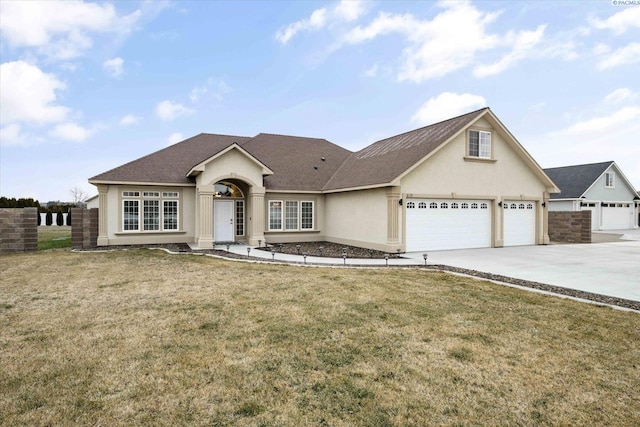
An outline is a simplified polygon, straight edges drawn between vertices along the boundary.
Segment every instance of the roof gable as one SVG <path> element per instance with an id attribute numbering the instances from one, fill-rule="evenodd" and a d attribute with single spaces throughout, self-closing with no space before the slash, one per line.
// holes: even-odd
<path id="1" fill-rule="evenodd" d="M 236 150 L 244 156 L 251 162 L 261 169 L 262 175 L 272 175 L 274 172 L 248 152 L 240 147 L 235 141 L 234 143 L 214 155 L 203 161 L 191 168 L 187 174 L 187 176 L 192 176 L 197 175 L 205 170 L 207 164 L 223 156 L 227 153 L 232 150 Z"/>
<path id="2" fill-rule="evenodd" d="M 185 185 L 193 185 L 193 180 L 186 175 L 196 165 L 220 152 L 234 143 L 241 143 L 251 138 L 238 136 L 207 134 L 202 133 L 195 136 L 103 173 L 90 178 L 89 182 L 94 184 L 107 183 L 137 183 Z"/>
<path id="3" fill-rule="evenodd" d="M 585 193 L 598 179 L 614 162 L 612 161 L 599 163 L 568 166 L 544 169 L 545 173 L 550 177 L 562 192 L 551 195 L 551 199 L 574 199 L 582 197 Z"/>

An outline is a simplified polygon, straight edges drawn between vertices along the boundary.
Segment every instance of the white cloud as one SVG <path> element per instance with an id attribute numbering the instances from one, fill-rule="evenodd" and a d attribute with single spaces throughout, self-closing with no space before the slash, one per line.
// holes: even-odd
<path id="1" fill-rule="evenodd" d="M 157 104 L 155 109 L 157 116 L 161 119 L 165 121 L 169 121 L 173 120 L 178 117 L 193 114 L 194 110 L 186 107 L 181 104 L 172 102 L 168 100 L 166 100 Z"/>
<path id="2" fill-rule="evenodd" d="M 120 56 L 104 61 L 103 66 L 104 70 L 112 77 L 117 77 L 123 74 L 124 70 L 124 60 Z"/>
<path id="3" fill-rule="evenodd" d="M 366 4 L 364 1 L 350 0 L 343 0 L 338 3 L 334 9 L 334 14 L 342 20 L 347 22 L 351 22 L 356 20 L 365 12 L 366 8 Z"/>
<path id="4" fill-rule="evenodd" d="M 75 123 L 71 122 L 61 124 L 57 125 L 54 129 L 49 132 L 49 136 L 56 138 L 74 142 L 82 142 L 88 138 L 93 132 Z"/>
<path id="5" fill-rule="evenodd" d="M 628 7 L 604 20 L 601 20 L 597 18 L 593 18 L 589 19 L 589 22 L 593 28 L 600 29 L 605 29 L 613 31 L 617 35 L 622 34 L 628 30 L 634 28 L 640 28 L 640 7 Z"/>
<path id="6" fill-rule="evenodd" d="M 317 30 L 325 26 L 327 19 L 327 11 L 325 8 L 321 8 L 314 11 L 308 19 L 303 19 L 295 22 L 279 30 L 278 31 L 275 36 L 278 41 L 284 45 L 288 43 L 290 39 L 296 35 L 299 31 Z"/>
<path id="7" fill-rule="evenodd" d="M 183 141 L 185 139 L 182 133 L 178 132 L 174 132 L 167 138 L 168 145 L 172 145 L 179 142 Z"/>
<path id="8" fill-rule="evenodd" d="M 297 34 L 302 31 L 313 31 L 321 29 L 334 23 L 341 22 L 349 23 L 355 21 L 366 12 L 367 5 L 365 1 L 353 0 L 340 0 L 332 10 L 325 8 L 315 9 L 307 19 L 302 19 L 279 29 L 276 33 L 275 37 L 281 44 L 285 45 Z"/>
<path id="9" fill-rule="evenodd" d="M 513 46 L 511 51 L 498 61 L 488 65 L 479 65 L 474 68 L 473 73 L 476 77 L 485 77 L 498 74 L 502 72 L 517 62 L 531 55 L 535 48 L 539 45 L 543 38 L 546 25 L 541 25 L 534 31 L 520 31 L 517 35 L 513 32 L 509 32 L 506 37 L 507 42 Z"/>
<path id="10" fill-rule="evenodd" d="M 89 34 L 107 32 L 125 35 L 131 31 L 143 12 L 138 10 L 126 16 L 118 16 L 113 4 L 86 3 L 82 1 L 70 0 L 72 1 L 11 1 L 2 3 L 2 12 L 3 18 L 0 22 L 3 37 L 11 46 L 35 48 L 37 52 L 48 57 L 61 60 L 73 58 L 79 56 L 94 44 Z"/>
<path id="11" fill-rule="evenodd" d="M 632 91 L 628 88 L 619 88 L 608 94 L 604 99 L 605 102 L 615 104 L 620 103 L 627 100 L 631 100 L 637 97 L 637 94 Z"/>
<path id="12" fill-rule="evenodd" d="M 199 87 L 194 87 L 191 91 L 189 95 L 191 102 L 197 102 L 208 90 L 206 86 L 203 86 Z"/>
<path id="13" fill-rule="evenodd" d="M 137 124 L 142 120 L 142 118 L 133 114 L 128 114 L 121 119 L 119 123 L 122 126 L 127 126 Z"/>
<path id="14" fill-rule="evenodd" d="M 69 112 L 68 108 L 56 104 L 56 91 L 65 89 L 66 85 L 51 74 L 46 74 L 35 65 L 31 65 L 23 61 L 3 63 L 0 67 L 0 123 L 27 122 L 46 123 L 63 121 Z"/>
<path id="15" fill-rule="evenodd" d="M 223 80 L 216 80 L 213 78 L 209 78 L 206 83 L 202 86 L 197 86 L 192 89 L 189 94 L 190 101 L 194 103 L 199 101 L 205 94 L 210 93 L 212 97 L 219 101 L 223 100 L 225 95 L 233 91 L 231 87 Z"/>
<path id="16" fill-rule="evenodd" d="M 499 16 L 500 12 L 483 12 L 477 9 L 469 2 L 442 2 L 438 4 L 443 10 L 431 20 L 420 20 L 409 14 L 397 15 L 381 12 L 368 26 L 355 28 L 345 36 L 345 41 L 350 44 L 356 44 L 373 39 L 379 36 L 394 33 L 403 34 L 407 45 L 402 52 L 402 64 L 398 73 L 398 80 L 420 82 L 433 78 L 437 78 L 472 64 L 480 52 L 490 50 L 505 44 L 499 36 L 487 33 L 486 27 Z M 519 39 L 515 36 L 512 45 Z"/>
<path id="17" fill-rule="evenodd" d="M 584 136 L 601 135 L 617 129 L 624 124 L 631 122 L 640 121 L 640 106 L 624 107 L 606 116 L 597 117 L 576 123 L 561 131 L 561 134 L 572 136 Z"/>
<path id="18" fill-rule="evenodd" d="M 378 71 L 378 63 L 375 63 L 373 66 L 366 70 L 365 69 L 364 75 L 367 77 L 374 77 L 377 75 Z"/>
<path id="19" fill-rule="evenodd" d="M 20 145 L 24 143 L 26 137 L 22 133 L 20 124 L 14 123 L 7 126 L 0 128 L 0 145 L 6 146 L 15 145 Z"/>
<path id="20" fill-rule="evenodd" d="M 621 66 L 633 64 L 640 62 L 640 43 L 637 42 L 631 43 L 624 47 L 620 48 L 609 54 L 605 54 L 603 58 L 597 63 L 597 68 L 602 71 Z"/>
<path id="21" fill-rule="evenodd" d="M 467 93 L 463 94 L 444 92 L 436 97 L 432 97 L 420 107 L 418 111 L 414 114 L 411 120 L 422 125 L 426 125 L 438 122 L 442 120 L 454 117 L 486 106 L 487 104 L 484 97 Z"/>

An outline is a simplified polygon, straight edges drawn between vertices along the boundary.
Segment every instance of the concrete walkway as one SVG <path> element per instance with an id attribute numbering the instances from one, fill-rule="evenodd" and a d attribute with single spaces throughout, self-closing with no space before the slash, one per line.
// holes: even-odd
<path id="1" fill-rule="evenodd" d="M 392 266 L 424 266 L 424 259 L 420 258 L 418 261 L 416 257 L 405 258 L 389 258 L 388 261 L 384 259 L 366 258 L 348 258 L 344 259 L 340 258 L 318 257 L 306 256 L 306 264 L 330 265 L 373 266 L 383 267 L 387 265 Z M 266 260 L 273 260 L 288 263 L 305 263 L 305 258 L 300 255 L 285 254 L 276 252 L 274 257 L 271 251 L 251 247 L 250 254 L 251 257 L 262 258 Z M 239 244 L 234 244 L 229 246 L 229 252 L 240 255 L 247 256 L 247 250 L 250 246 Z M 227 251 L 226 245 L 216 245 L 214 249 L 222 251 Z"/>
<path id="2" fill-rule="evenodd" d="M 623 232 L 609 231 L 605 233 L 620 234 L 625 238 L 614 242 L 589 244 L 507 247 L 503 248 L 470 249 L 428 252 L 428 263 L 451 266 L 572 289 L 636 301 L 640 301 L 640 230 L 623 230 Z M 403 258 L 376 259 L 364 258 L 348 258 L 306 257 L 306 264 L 324 265 L 369 266 L 374 267 L 395 266 L 424 266 L 423 252 L 402 254 Z M 249 256 L 287 263 L 305 263 L 304 256 L 275 253 L 275 259 L 272 252 L 251 247 Z M 229 251 L 235 254 L 247 256 L 247 245 L 235 244 L 230 246 Z M 226 251 L 226 245 L 218 245 L 214 249 Z"/>

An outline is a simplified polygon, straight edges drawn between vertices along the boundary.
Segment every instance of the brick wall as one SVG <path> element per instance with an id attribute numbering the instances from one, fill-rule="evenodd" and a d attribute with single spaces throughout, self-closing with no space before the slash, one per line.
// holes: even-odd
<path id="1" fill-rule="evenodd" d="M 0 254 L 19 252 L 36 251 L 38 246 L 37 233 L 37 208 L 34 207 L 30 208 L 0 208 Z"/>
<path id="2" fill-rule="evenodd" d="M 574 243 L 591 243 L 591 211 L 585 210 L 586 211 L 575 212 L 569 211 L 549 212 L 548 223 L 549 234 L 551 242 Z"/>
<path id="3" fill-rule="evenodd" d="M 88 249 L 97 247 L 98 227 L 98 208 L 87 209 L 75 208 L 71 208 L 72 226 L 72 249 Z"/>

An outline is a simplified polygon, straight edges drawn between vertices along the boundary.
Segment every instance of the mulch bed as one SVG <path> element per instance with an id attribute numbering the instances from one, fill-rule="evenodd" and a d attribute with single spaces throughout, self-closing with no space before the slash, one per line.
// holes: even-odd
<path id="1" fill-rule="evenodd" d="M 640 311 L 640 302 L 583 291 L 514 278 L 473 270 L 443 265 L 430 264 L 426 268 L 436 270 L 463 274 L 483 279 L 491 280 L 565 296 L 587 300 L 597 303 L 611 305 Z M 384 252 L 326 242 L 312 242 L 310 243 L 291 243 L 273 245 L 277 253 L 282 253 L 294 255 L 306 253 L 310 256 L 320 256 L 335 258 L 335 264 L 322 264 L 322 266 L 343 266 L 343 250 L 347 252 L 347 259 L 360 258 L 369 258 L 384 259 L 386 253 Z M 147 248 L 152 249 L 164 249 L 176 253 L 197 253 L 210 254 L 229 259 L 258 261 L 265 262 L 273 262 L 272 260 L 213 249 L 194 252 L 187 244 L 159 244 L 157 245 L 135 245 L 103 246 L 93 249 L 98 251 Z M 356 265 L 350 262 L 347 267 L 386 268 L 367 265 Z M 393 266 L 393 268 L 425 268 L 414 266 Z M 401 254 L 389 254 L 389 258 L 402 258 Z M 276 256 L 275 263 L 282 263 Z M 302 262 L 289 264 L 306 264 Z"/>

